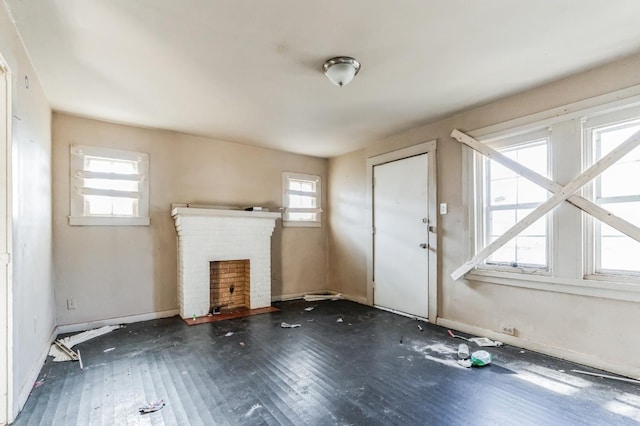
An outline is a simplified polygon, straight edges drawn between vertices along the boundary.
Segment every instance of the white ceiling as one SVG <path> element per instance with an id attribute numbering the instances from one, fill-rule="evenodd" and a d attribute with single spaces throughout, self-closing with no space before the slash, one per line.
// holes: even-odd
<path id="1" fill-rule="evenodd" d="M 6 0 L 54 110 L 111 121 L 177 131 L 323 157 L 343 154 L 382 138 L 460 110 L 545 83 L 640 50 L 640 0 L 324 0 L 320 1 L 286 0 Z M 332 86 L 320 69 L 327 58 L 340 55 L 353 56 L 362 63 L 361 72 L 348 87 Z"/>

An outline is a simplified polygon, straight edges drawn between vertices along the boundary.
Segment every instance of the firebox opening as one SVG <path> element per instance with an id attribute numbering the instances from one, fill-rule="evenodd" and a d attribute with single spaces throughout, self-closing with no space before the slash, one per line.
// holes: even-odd
<path id="1" fill-rule="evenodd" d="M 221 312 L 244 309 L 250 309 L 250 264 L 249 259 L 240 259 L 242 260 L 219 261 L 210 261 L 210 311 L 219 311 Z"/>

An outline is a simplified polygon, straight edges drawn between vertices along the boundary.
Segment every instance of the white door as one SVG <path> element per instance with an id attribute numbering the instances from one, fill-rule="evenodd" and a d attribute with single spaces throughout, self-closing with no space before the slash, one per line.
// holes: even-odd
<path id="1" fill-rule="evenodd" d="M 428 190 L 428 154 L 423 154 L 374 166 L 373 171 L 374 184 L 373 197 L 374 252 L 373 257 L 374 305 L 427 319 L 428 311 L 429 273 L 428 226 L 429 197 Z"/>
<path id="2" fill-rule="evenodd" d="M 0 425 L 9 422 L 9 405 L 11 401 L 9 394 L 11 387 L 11 371 L 9 363 L 11 348 L 9 344 L 10 323 L 9 318 L 11 298 L 9 269 L 10 225 L 11 216 L 8 211 L 11 180 L 9 164 L 9 149 L 11 145 L 8 139 L 8 125 L 10 117 L 8 95 L 7 72 L 2 70 L 2 64 L 0 60 Z"/>

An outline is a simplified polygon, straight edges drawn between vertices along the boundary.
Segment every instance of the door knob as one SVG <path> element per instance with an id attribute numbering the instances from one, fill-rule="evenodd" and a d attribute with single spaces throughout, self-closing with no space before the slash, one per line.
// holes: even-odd
<path id="1" fill-rule="evenodd" d="M 420 243 L 420 247 L 423 249 L 427 249 L 428 245 L 426 243 L 422 243 L 421 245 Z"/>

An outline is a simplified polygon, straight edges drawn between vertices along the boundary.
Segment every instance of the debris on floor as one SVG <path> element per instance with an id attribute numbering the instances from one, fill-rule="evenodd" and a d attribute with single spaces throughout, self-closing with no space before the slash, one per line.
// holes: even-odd
<path id="1" fill-rule="evenodd" d="M 640 384 L 640 380 L 636 380 L 622 377 L 607 375 L 605 374 L 595 373 L 579 370 L 572 369 L 571 371 L 577 373 L 591 376 L 609 379 L 621 381 L 636 384 Z"/>
<path id="2" fill-rule="evenodd" d="M 254 404 L 247 413 L 246 413 L 244 417 L 250 417 L 257 409 L 262 408 L 262 405 L 258 404 Z"/>
<path id="3" fill-rule="evenodd" d="M 423 327 L 422 326 L 418 324 L 417 326 L 420 332 L 424 331 L 423 330 Z"/>
<path id="4" fill-rule="evenodd" d="M 230 331 L 226 333 L 225 336 L 225 337 L 229 337 L 233 335 L 234 333 Z"/>
<path id="5" fill-rule="evenodd" d="M 294 328 L 301 327 L 301 325 L 299 324 L 291 324 L 284 322 L 281 323 L 281 328 Z"/>
<path id="6" fill-rule="evenodd" d="M 309 312 L 314 310 L 315 308 L 315 306 L 311 306 L 307 307 L 303 310 Z"/>
<path id="7" fill-rule="evenodd" d="M 469 359 L 470 355 L 470 354 L 468 345 L 461 343 L 458 347 L 458 357 L 463 360 Z"/>
<path id="8" fill-rule="evenodd" d="M 81 355 L 80 350 L 78 350 L 77 353 L 79 364 L 81 371 L 83 368 L 83 363 Z"/>
<path id="9" fill-rule="evenodd" d="M 494 341 L 485 337 L 476 337 L 467 339 L 469 341 L 475 343 L 479 346 L 484 347 L 497 347 L 502 346 L 502 342 L 496 341 Z"/>
<path id="10" fill-rule="evenodd" d="M 113 325 L 85 331 L 62 339 L 57 339 L 51 346 L 49 353 L 49 355 L 54 357 L 54 361 L 66 361 L 77 360 L 75 357 L 66 351 L 60 346 L 63 346 L 70 350 L 73 346 L 108 333 L 119 328 L 125 327 L 121 325 Z"/>
<path id="11" fill-rule="evenodd" d="M 450 336 L 454 338 L 457 338 L 462 339 L 468 341 L 469 341 L 469 339 L 463 336 L 458 335 L 454 334 L 451 330 L 447 330 Z"/>
<path id="12" fill-rule="evenodd" d="M 140 414 L 145 414 L 157 411 L 164 407 L 166 403 L 161 399 L 157 400 L 157 401 L 143 405 L 139 409 Z"/>
<path id="13" fill-rule="evenodd" d="M 115 350 L 115 347 L 110 347 L 112 348 L 105 349 L 103 352 L 105 353 Z"/>
<path id="14" fill-rule="evenodd" d="M 503 343 L 498 341 L 494 341 L 488 338 L 484 337 L 476 337 L 468 338 L 460 335 L 454 334 L 451 330 L 447 330 L 450 336 L 454 338 L 457 338 L 475 343 L 479 346 L 484 347 L 498 347 L 503 345 Z"/>
<path id="15" fill-rule="evenodd" d="M 472 364 L 470 359 L 462 359 L 457 361 L 457 363 L 463 367 L 468 368 L 469 368 L 473 365 Z"/>
<path id="16" fill-rule="evenodd" d="M 486 351 L 482 350 L 480 350 L 472 353 L 470 359 L 472 366 L 484 366 L 490 364 L 492 360 L 492 358 L 491 354 Z"/>
<path id="17" fill-rule="evenodd" d="M 333 301 L 342 299 L 342 298 L 341 294 L 311 294 L 303 296 L 303 299 L 308 302 L 312 302 L 319 301 L 329 300 Z"/>
<path id="18" fill-rule="evenodd" d="M 342 319 L 341 317 L 336 320 L 337 323 L 342 323 L 343 321 L 343 317 Z"/>

